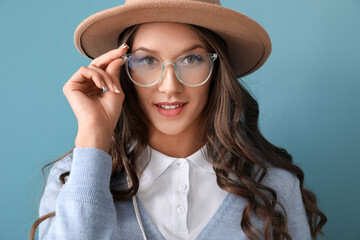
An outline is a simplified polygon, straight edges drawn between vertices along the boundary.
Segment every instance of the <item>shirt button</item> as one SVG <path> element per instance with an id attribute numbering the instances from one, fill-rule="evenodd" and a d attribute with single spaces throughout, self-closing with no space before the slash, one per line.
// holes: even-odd
<path id="1" fill-rule="evenodd" d="M 185 184 L 180 184 L 178 188 L 180 191 L 184 191 L 186 189 L 187 185 Z"/>
<path id="2" fill-rule="evenodd" d="M 186 163 L 181 163 L 180 165 L 180 169 L 185 169 L 186 167 Z"/>
<path id="3" fill-rule="evenodd" d="M 177 212 L 180 214 L 184 212 L 185 210 L 186 209 L 182 206 L 180 206 L 177 208 Z"/>

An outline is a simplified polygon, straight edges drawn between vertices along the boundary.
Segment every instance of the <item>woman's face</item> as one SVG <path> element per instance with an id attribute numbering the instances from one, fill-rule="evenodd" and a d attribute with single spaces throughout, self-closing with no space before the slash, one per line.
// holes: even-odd
<path id="1" fill-rule="evenodd" d="M 198 130 L 200 115 L 207 101 L 209 92 L 210 80 L 198 87 L 190 87 L 182 84 L 177 78 L 175 74 L 173 65 L 167 64 L 165 68 L 162 78 L 158 83 L 150 87 L 142 87 L 134 84 L 137 93 L 140 106 L 150 122 L 149 131 L 150 135 L 159 132 L 169 135 L 181 134 L 185 131 L 194 131 Z M 138 52 L 158 55 L 164 62 L 169 62 L 174 60 L 179 56 L 190 53 L 207 53 L 205 45 L 195 34 L 190 27 L 184 24 L 174 23 L 147 23 L 140 26 L 135 34 L 131 48 L 132 52 Z M 167 105 L 176 103 L 176 105 L 183 104 L 183 106 L 172 110 L 168 110 L 158 105 Z M 138 50 L 140 48 L 145 48 L 152 51 Z M 194 50 L 192 47 L 198 45 Z M 186 49 L 193 49 L 189 51 Z"/>

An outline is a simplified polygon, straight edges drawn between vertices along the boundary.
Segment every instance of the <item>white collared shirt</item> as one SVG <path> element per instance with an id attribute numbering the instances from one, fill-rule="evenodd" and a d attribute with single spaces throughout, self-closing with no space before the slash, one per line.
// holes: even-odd
<path id="1" fill-rule="evenodd" d="M 165 239 L 195 239 L 200 233 L 218 209 L 228 193 L 217 186 L 216 175 L 211 164 L 206 160 L 201 151 L 202 148 L 206 152 L 206 145 L 187 158 L 180 158 L 170 157 L 148 146 L 144 152 L 139 166 L 141 170 L 148 160 L 151 152 L 151 159 L 139 181 L 139 189 L 137 193 L 138 198 L 146 210 L 153 223 Z"/>

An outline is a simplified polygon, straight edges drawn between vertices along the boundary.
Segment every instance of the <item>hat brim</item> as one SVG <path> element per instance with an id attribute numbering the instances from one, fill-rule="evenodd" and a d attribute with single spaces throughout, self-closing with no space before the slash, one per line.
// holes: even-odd
<path id="1" fill-rule="evenodd" d="M 223 38 L 228 45 L 230 57 L 232 58 L 233 66 L 237 77 L 243 77 L 257 70 L 265 63 L 271 52 L 271 43 L 270 38 L 266 31 L 256 22 L 250 18 L 238 12 L 222 6 L 208 3 L 192 1 L 184 4 L 184 1 L 168 1 L 164 2 L 135 3 L 117 6 L 94 14 L 82 21 L 76 29 L 74 35 L 74 39 L 75 45 L 79 52 L 91 59 L 95 58 L 110 50 L 118 47 L 118 38 L 120 33 L 128 27 L 133 25 L 150 22 L 169 22 L 186 23 L 201 26 L 213 31 Z"/>

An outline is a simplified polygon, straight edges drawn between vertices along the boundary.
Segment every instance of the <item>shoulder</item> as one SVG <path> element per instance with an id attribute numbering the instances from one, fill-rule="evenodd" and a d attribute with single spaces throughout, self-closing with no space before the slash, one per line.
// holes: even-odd
<path id="1" fill-rule="evenodd" d="M 291 190 L 296 185 L 297 181 L 299 181 L 296 175 L 288 170 L 276 167 L 271 166 L 267 168 L 267 174 L 265 177 L 264 181 L 266 181 L 270 184 L 274 185 L 275 186 L 281 186 L 282 188 L 286 187 L 286 190 Z"/>
<path id="2" fill-rule="evenodd" d="M 276 193 L 279 201 L 285 204 L 284 208 L 291 208 L 295 196 L 298 191 L 300 191 L 299 184 L 300 182 L 297 176 L 293 173 L 289 171 L 284 169 L 270 166 L 272 167 L 269 167 L 266 176 L 261 183 L 273 189 Z"/>

